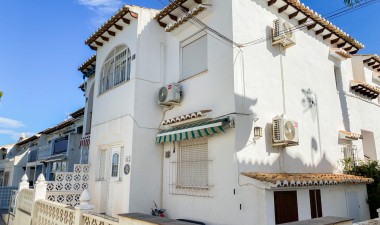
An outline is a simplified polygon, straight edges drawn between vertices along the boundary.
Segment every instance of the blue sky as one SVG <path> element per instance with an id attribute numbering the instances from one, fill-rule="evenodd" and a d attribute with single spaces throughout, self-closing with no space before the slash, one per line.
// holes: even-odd
<path id="1" fill-rule="evenodd" d="M 123 4 L 130 4 L 159 9 L 163 7 L 163 3 L 168 3 L 168 0 L 38 0 L 1 0 L 0 8 L 0 89 L 5 93 L 0 103 L 0 145 L 16 142 L 22 132 L 30 135 L 63 121 L 68 114 L 84 106 L 83 94 L 78 87 L 83 81 L 81 74 L 77 69 L 82 63 L 95 53 L 83 42 L 89 36 Z M 330 21 L 367 46 L 360 53 L 373 53 L 380 54 L 380 32 L 377 28 L 380 2 Z M 303 0 L 305 4 L 322 15 L 343 7 L 343 0 Z"/>

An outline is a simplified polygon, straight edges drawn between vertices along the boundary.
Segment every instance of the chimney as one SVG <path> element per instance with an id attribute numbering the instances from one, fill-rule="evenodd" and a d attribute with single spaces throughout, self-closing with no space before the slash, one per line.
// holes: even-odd
<path id="1" fill-rule="evenodd" d="M 19 142 L 26 139 L 27 138 L 25 133 L 22 133 L 21 136 L 18 141 Z"/>

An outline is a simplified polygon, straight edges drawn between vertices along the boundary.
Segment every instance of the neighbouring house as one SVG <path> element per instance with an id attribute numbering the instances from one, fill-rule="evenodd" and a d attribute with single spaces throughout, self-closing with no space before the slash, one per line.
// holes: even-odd
<path id="1" fill-rule="evenodd" d="M 377 121 L 380 110 L 380 58 L 376 55 L 361 55 L 357 53 L 363 45 L 296 0 L 175 0 L 161 11 L 129 5 L 123 7 L 84 42 L 97 52 L 79 68 L 85 79 L 84 133 L 81 142 L 82 155 L 91 165 L 89 188 L 96 211 L 110 215 L 131 212 L 149 213 L 155 202 L 159 208 L 166 208 L 165 216 L 203 222 L 209 225 L 226 224 L 277 224 L 325 216 L 349 217 L 359 221 L 369 219 L 366 186 L 372 179 L 344 174 L 346 169 L 361 160 L 376 160 L 380 158 L 380 128 Z"/>
<path id="2" fill-rule="evenodd" d="M 17 180 L 22 177 L 23 171 L 21 167 L 15 166 L 19 163 L 18 162 L 20 159 L 19 154 L 17 150 L 17 146 L 14 145 L 16 144 L 10 144 L 8 145 L 0 146 L 0 186 L 6 187 L 7 186 L 17 186 L 19 181 Z"/>
<path id="3" fill-rule="evenodd" d="M 83 130 L 83 122 L 84 108 L 82 108 L 70 114 L 70 118 L 52 127 L 46 129 L 28 138 L 26 138 L 16 143 L 15 145 L 19 151 L 24 153 L 22 159 L 18 161 L 17 166 L 23 168 L 23 173 L 18 173 L 18 179 L 16 179 L 16 185 L 24 173 L 27 175 L 30 186 L 34 186 L 34 185 L 38 177 L 42 172 L 45 175 L 46 179 L 50 181 L 55 179 L 55 172 L 72 172 L 74 165 L 80 163 L 80 142 Z"/>

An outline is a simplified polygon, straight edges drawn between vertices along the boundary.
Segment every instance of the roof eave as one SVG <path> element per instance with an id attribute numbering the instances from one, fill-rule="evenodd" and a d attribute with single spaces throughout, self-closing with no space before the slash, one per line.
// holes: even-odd
<path id="1" fill-rule="evenodd" d="M 277 5 L 279 13 L 284 13 L 288 12 L 289 19 L 297 18 L 298 22 L 298 25 L 302 25 L 309 30 L 314 30 L 316 35 L 322 35 L 324 40 L 329 41 L 332 46 L 336 46 L 345 50 L 352 54 L 356 54 L 356 52 L 365 46 L 359 42 L 330 22 L 317 13 L 312 10 L 308 7 L 301 3 L 297 0 L 267 0 L 268 6 Z M 291 9 L 295 10 L 297 11 L 290 14 Z M 318 26 L 315 25 L 318 24 Z"/>
<path id="2" fill-rule="evenodd" d="M 139 18 L 138 17 L 138 13 L 131 11 L 129 7 L 126 5 L 120 9 L 107 21 L 95 32 L 85 41 L 85 44 L 89 46 L 92 50 L 96 50 L 103 45 L 104 42 L 108 42 L 110 38 L 111 38 L 116 35 L 116 32 L 120 31 L 123 29 L 123 25 L 127 25 L 130 24 L 130 20 L 134 18 L 135 19 Z"/>

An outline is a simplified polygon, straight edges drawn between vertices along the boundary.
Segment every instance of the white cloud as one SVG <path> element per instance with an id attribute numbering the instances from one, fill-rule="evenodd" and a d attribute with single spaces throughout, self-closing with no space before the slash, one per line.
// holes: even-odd
<path id="1" fill-rule="evenodd" d="M 12 137 L 11 138 L 15 141 L 19 140 L 20 136 L 21 138 L 22 133 L 23 133 L 27 136 L 25 137 L 29 137 L 35 134 L 36 133 L 31 132 L 18 132 L 11 130 L 2 129 L 2 131 L 0 128 L 0 134 L 8 135 Z"/>
<path id="2" fill-rule="evenodd" d="M 0 127 L 7 128 L 19 128 L 24 126 L 23 122 L 16 120 L 11 119 L 3 117 L 0 117 Z"/>
<path id="3" fill-rule="evenodd" d="M 79 4 L 80 4 L 87 7 L 92 10 L 94 10 L 97 14 L 102 15 L 111 13 L 115 13 L 120 7 L 122 4 L 122 0 L 77 0 Z"/>

